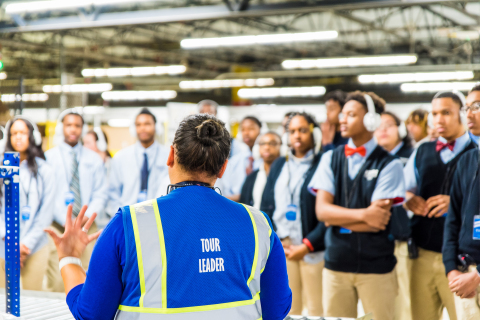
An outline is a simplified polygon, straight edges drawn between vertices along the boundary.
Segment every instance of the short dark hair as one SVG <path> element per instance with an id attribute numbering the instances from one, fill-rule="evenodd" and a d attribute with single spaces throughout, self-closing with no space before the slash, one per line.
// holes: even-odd
<path id="1" fill-rule="evenodd" d="M 459 107 L 461 109 L 464 107 L 463 102 L 457 94 L 453 92 L 447 91 L 443 92 L 440 92 L 436 94 L 432 100 L 443 98 L 451 98 Z"/>
<path id="2" fill-rule="evenodd" d="M 260 135 L 260 137 L 262 137 L 266 135 L 272 135 L 279 139 L 282 145 L 282 139 L 281 137 L 277 132 L 273 131 L 269 131 L 265 133 Z"/>
<path id="3" fill-rule="evenodd" d="M 287 112 L 284 117 L 291 118 L 289 117 L 296 112 L 292 111 L 290 111 L 292 112 Z"/>
<path id="4" fill-rule="evenodd" d="M 397 127 L 401 127 L 400 126 L 402 122 L 400 118 L 395 114 L 393 112 L 387 111 L 385 111 L 381 114 L 383 115 L 387 115 L 393 118 Z M 410 136 L 407 134 L 402 140 L 405 146 L 409 148 L 413 147 L 412 146 L 412 142 Z"/>
<path id="5" fill-rule="evenodd" d="M 476 91 L 480 91 L 480 83 L 477 83 L 469 92 L 469 94 Z"/>
<path id="6" fill-rule="evenodd" d="M 262 124 L 259 119 L 253 116 L 246 116 L 241 122 L 242 124 L 245 120 L 249 120 L 252 121 L 257 124 L 260 128 L 262 128 Z"/>
<path id="7" fill-rule="evenodd" d="M 82 115 L 76 112 L 70 112 L 66 114 L 62 117 L 61 122 L 63 123 L 65 118 L 68 116 L 72 116 L 71 115 L 75 116 L 80 117 L 80 118 L 82 121 L 82 125 L 85 124 L 85 121 Z"/>
<path id="8" fill-rule="evenodd" d="M 204 172 L 210 176 L 216 176 L 220 171 L 225 162 L 229 157 L 231 145 L 231 137 L 225 126 L 225 123 L 213 116 L 206 114 L 198 114 L 186 117 L 180 124 L 175 134 L 173 145 L 175 149 L 177 161 L 184 169 L 190 172 L 200 173 Z"/>
<path id="9" fill-rule="evenodd" d="M 375 112 L 380 114 L 384 112 L 386 103 L 385 100 L 380 97 L 376 94 L 372 92 L 366 92 L 358 91 L 359 90 L 352 92 L 348 93 L 345 103 L 346 103 L 352 100 L 356 101 L 362 104 L 367 112 L 368 112 L 368 107 L 364 95 L 367 94 L 371 97 L 374 103 L 375 107 Z"/>
<path id="10" fill-rule="evenodd" d="M 157 121 L 155 116 L 149 109 L 144 107 L 140 111 L 137 115 L 137 117 L 140 115 L 148 115 L 152 117 L 154 121 L 155 124 Z"/>
<path id="11" fill-rule="evenodd" d="M 335 101 L 339 104 L 342 109 L 344 105 L 345 105 L 347 97 L 347 93 L 341 90 L 335 90 L 328 93 L 324 96 L 324 102 L 326 102 L 330 100 L 334 100 Z"/>

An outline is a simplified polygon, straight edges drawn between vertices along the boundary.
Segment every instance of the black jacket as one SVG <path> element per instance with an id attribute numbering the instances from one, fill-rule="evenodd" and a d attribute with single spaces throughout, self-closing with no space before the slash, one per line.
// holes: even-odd
<path id="1" fill-rule="evenodd" d="M 326 228 L 323 222 L 319 222 L 316 216 L 315 207 L 316 197 L 311 194 L 308 190 L 308 186 L 317 168 L 321 158 L 321 154 L 315 155 L 315 157 L 309 170 L 307 171 L 305 180 L 300 192 L 300 208 L 302 223 L 302 229 L 303 237 L 309 241 L 313 247 L 315 252 L 325 250 L 325 242 L 324 240 Z M 275 210 L 275 206 L 274 191 L 276 182 L 286 162 L 286 158 L 284 157 L 279 158 L 272 164 L 264 191 L 260 209 L 269 216 L 275 229 L 277 229 L 273 221 L 273 214 Z"/>
<path id="2" fill-rule="evenodd" d="M 253 191 L 256 180 L 259 170 L 257 169 L 249 174 L 246 178 L 242 188 L 239 202 L 242 203 L 252 206 L 254 205 L 253 200 Z"/>
<path id="3" fill-rule="evenodd" d="M 423 143 L 417 150 L 415 162 L 418 173 L 418 180 L 417 195 L 426 200 L 433 196 L 440 195 L 450 195 L 452 178 L 458 166 L 458 160 L 468 151 L 479 147 L 471 140 L 462 151 L 457 156 L 447 163 L 443 163 L 439 153 L 436 150 L 436 141 Z M 418 246 L 424 249 L 440 253 L 442 252 L 445 217 L 431 218 L 415 215 L 411 220 L 412 236 Z"/>
<path id="4" fill-rule="evenodd" d="M 389 239 L 389 229 L 377 232 L 359 232 L 343 233 L 340 227 L 335 226 L 328 228 L 326 236 L 327 247 L 325 257 L 325 267 L 331 270 L 339 272 L 384 274 L 390 272 L 394 269 L 396 262 L 393 239 Z M 348 175 L 348 164 L 343 145 L 333 150 L 331 166 L 335 181 L 335 191 L 334 204 L 345 208 L 356 209 L 366 208 L 370 206 L 373 193 L 375 189 L 378 177 L 384 168 L 396 158 L 379 146 L 373 150 L 356 176 L 352 181 Z M 377 173 L 373 175 L 367 175 L 367 171 Z"/>
<path id="5" fill-rule="evenodd" d="M 452 185 L 450 195 L 450 206 L 445 223 L 443 249 L 443 260 L 447 274 L 451 271 L 457 269 L 458 262 L 457 257 L 460 254 L 469 254 L 477 265 L 477 270 L 480 270 L 480 240 L 473 240 L 473 228 L 474 216 L 480 214 L 480 196 L 480 181 L 479 162 L 478 156 L 479 150 L 470 150 L 463 155 L 458 161 L 457 168 L 452 181 Z"/>

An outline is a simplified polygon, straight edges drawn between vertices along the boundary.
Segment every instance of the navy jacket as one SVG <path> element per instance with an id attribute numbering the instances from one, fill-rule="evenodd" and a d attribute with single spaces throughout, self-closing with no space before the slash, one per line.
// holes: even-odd
<path id="1" fill-rule="evenodd" d="M 450 206 L 445 223 L 443 249 L 443 260 L 447 274 L 451 271 L 457 269 L 458 262 L 457 257 L 460 254 L 467 254 L 471 256 L 477 265 L 477 270 L 480 270 L 480 240 L 473 240 L 473 228 L 474 216 L 480 214 L 480 202 L 479 204 L 480 184 L 478 150 L 469 150 L 458 160 L 457 169 L 453 178 L 450 196 Z"/>

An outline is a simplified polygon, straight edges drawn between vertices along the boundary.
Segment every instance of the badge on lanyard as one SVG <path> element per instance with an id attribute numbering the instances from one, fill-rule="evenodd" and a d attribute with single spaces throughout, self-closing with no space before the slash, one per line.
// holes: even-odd
<path id="1" fill-rule="evenodd" d="M 286 219 L 290 221 L 294 221 L 296 220 L 297 212 L 297 206 L 293 204 L 291 204 L 287 206 L 286 217 Z"/>
<path id="2" fill-rule="evenodd" d="M 352 232 L 351 230 L 341 227 L 340 230 L 340 234 L 351 234 Z"/>
<path id="3" fill-rule="evenodd" d="M 31 207 L 27 205 L 25 206 L 23 206 L 21 212 L 23 222 L 24 221 L 26 221 L 30 219 L 31 209 Z"/>
<path id="4" fill-rule="evenodd" d="M 137 203 L 143 202 L 147 200 L 147 191 L 145 190 L 143 190 L 139 192 L 137 199 Z"/>
<path id="5" fill-rule="evenodd" d="M 65 202 L 66 206 L 67 206 L 73 203 L 74 201 L 74 193 L 71 191 L 69 191 L 65 193 Z"/>
<path id="6" fill-rule="evenodd" d="M 473 231 L 473 240 L 480 240 L 480 215 L 476 215 L 474 216 Z"/>

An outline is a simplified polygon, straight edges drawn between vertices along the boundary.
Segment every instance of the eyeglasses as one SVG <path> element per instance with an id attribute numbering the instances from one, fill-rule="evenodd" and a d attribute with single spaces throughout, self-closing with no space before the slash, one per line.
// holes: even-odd
<path id="1" fill-rule="evenodd" d="M 387 130 L 394 127 L 397 127 L 397 125 L 393 123 L 385 123 L 381 124 L 378 128 L 378 130 Z"/>
<path id="2" fill-rule="evenodd" d="M 476 113 L 480 110 L 480 102 L 475 102 L 471 104 L 472 105 L 466 107 L 465 111 L 468 112 L 470 110 L 471 112 L 475 114 Z"/>
<path id="3" fill-rule="evenodd" d="M 276 147 L 280 144 L 274 141 L 270 141 L 272 142 L 261 142 L 260 141 L 259 146 L 263 147 L 261 146 L 267 146 L 267 145 L 271 147 Z"/>

